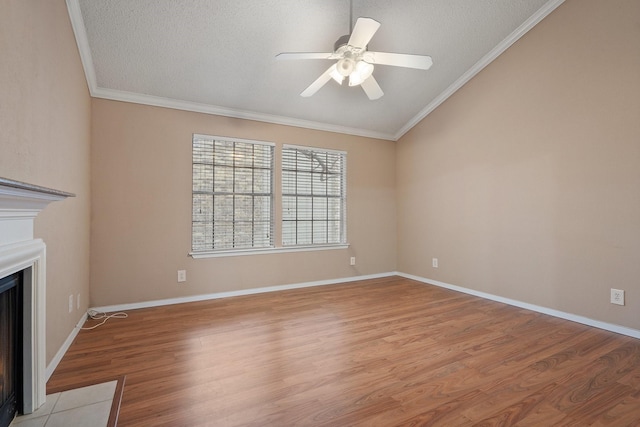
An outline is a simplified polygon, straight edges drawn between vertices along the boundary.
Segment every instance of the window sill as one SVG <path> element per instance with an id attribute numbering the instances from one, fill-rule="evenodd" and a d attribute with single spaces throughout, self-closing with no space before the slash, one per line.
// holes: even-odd
<path id="1" fill-rule="evenodd" d="M 341 244 L 337 245 L 325 245 L 303 246 L 279 247 L 259 249 L 228 250 L 224 251 L 194 252 L 190 252 L 188 255 L 195 259 L 239 256 L 254 255 L 271 254 L 295 252 L 300 252 L 317 251 L 343 249 L 347 249 L 350 244 Z"/>

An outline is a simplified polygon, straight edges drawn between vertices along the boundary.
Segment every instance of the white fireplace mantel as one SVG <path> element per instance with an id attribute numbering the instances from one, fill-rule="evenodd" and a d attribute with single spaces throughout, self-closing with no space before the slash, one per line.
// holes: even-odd
<path id="1" fill-rule="evenodd" d="M 10 244 L 15 242 L 33 239 L 33 223 L 35 218 L 49 203 L 74 196 L 73 194 L 11 180 L 0 178 L 0 245 Z"/>
<path id="2" fill-rule="evenodd" d="M 31 413 L 45 403 L 46 393 L 46 375 L 45 371 L 46 357 L 46 267 L 45 257 L 46 249 L 43 240 L 34 238 L 34 219 L 49 203 L 75 196 L 72 194 L 8 179 L 0 178 L 0 278 L 24 270 L 23 281 L 24 306 L 23 363 L 23 413 Z"/>

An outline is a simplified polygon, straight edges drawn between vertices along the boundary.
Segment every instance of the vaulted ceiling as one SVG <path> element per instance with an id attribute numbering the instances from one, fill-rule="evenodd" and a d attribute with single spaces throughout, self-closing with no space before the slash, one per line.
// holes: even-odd
<path id="1" fill-rule="evenodd" d="M 394 140 L 399 138 L 530 29 L 561 4 L 564 0 L 353 0 L 352 6 L 347 0 L 66 0 L 92 96 L 352 134 Z M 349 33 L 351 24 L 359 17 L 371 17 L 382 24 L 369 44 L 369 49 L 375 51 L 430 55 L 434 64 L 428 71 L 377 65 L 373 73 L 385 95 L 371 102 L 360 88 L 330 81 L 311 98 L 300 97 L 300 93 L 332 64 L 329 60 L 278 61 L 274 58 L 281 52 L 331 52 L 338 37 Z"/>

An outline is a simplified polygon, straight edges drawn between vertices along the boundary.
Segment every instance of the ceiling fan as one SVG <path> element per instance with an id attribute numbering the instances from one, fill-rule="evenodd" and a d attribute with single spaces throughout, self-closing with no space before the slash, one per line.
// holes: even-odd
<path id="1" fill-rule="evenodd" d="M 350 86 L 356 86 L 360 85 L 370 100 L 375 100 L 385 95 L 373 75 L 374 65 L 386 65 L 426 70 L 430 68 L 432 64 L 431 56 L 367 51 L 367 45 L 381 24 L 374 19 L 361 17 L 358 18 L 351 34 L 340 37 L 335 43 L 333 52 L 307 53 L 280 53 L 275 58 L 281 60 L 308 59 L 322 59 L 337 60 L 337 62 L 330 66 L 325 72 L 299 95 L 306 97 L 310 97 L 326 84 L 329 80 L 333 79 L 341 85 L 346 77 Z"/>

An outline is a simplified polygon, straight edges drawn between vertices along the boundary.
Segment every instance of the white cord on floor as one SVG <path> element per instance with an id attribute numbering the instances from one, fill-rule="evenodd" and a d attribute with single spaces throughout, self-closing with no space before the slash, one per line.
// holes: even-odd
<path id="1" fill-rule="evenodd" d="M 111 318 L 126 318 L 129 316 L 124 312 L 120 312 L 114 313 L 107 315 L 106 313 L 93 310 L 89 310 L 88 315 L 91 319 L 98 320 L 102 319 L 102 322 L 90 327 L 84 327 L 79 329 L 86 330 L 91 330 L 96 328 L 104 324 Z"/>

